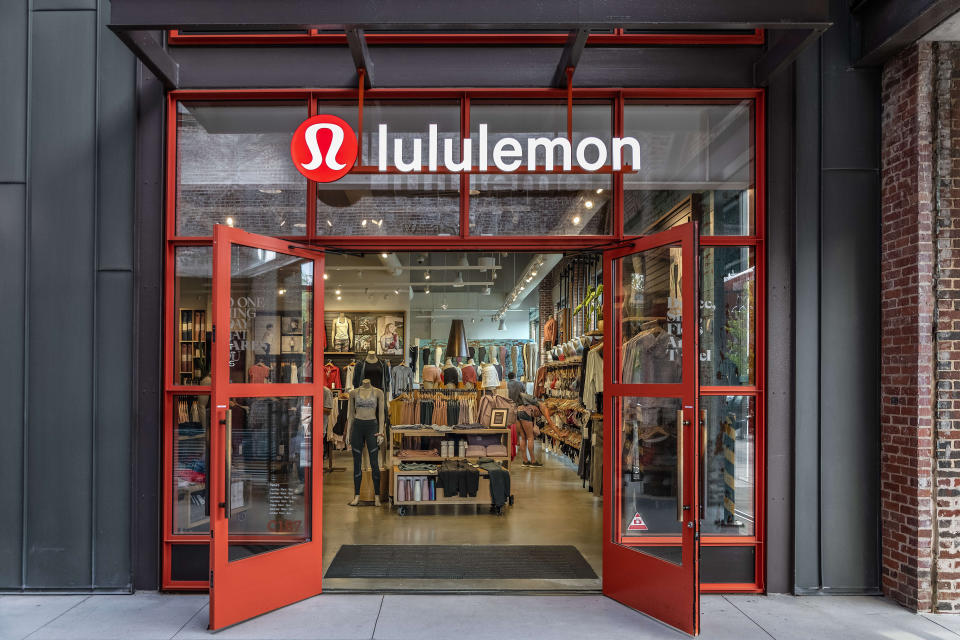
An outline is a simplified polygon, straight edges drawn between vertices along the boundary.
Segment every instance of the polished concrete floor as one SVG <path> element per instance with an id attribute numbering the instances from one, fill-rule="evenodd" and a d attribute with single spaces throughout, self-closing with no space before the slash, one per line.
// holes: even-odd
<path id="1" fill-rule="evenodd" d="M 490 515 L 487 507 L 463 506 L 418 506 L 414 512 L 402 517 L 387 505 L 351 507 L 347 504 L 353 497 L 352 456 L 346 452 L 335 453 L 334 466 L 344 470 L 325 473 L 323 503 L 323 564 L 325 573 L 341 545 L 349 544 L 426 545 L 432 544 L 453 545 L 575 545 L 600 578 L 602 557 L 602 499 L 585 489 L 572 464 L 553 455 L 540 456 L 545 465 L 539 468 L 514 465 L 511 471 L 512 492 L 516 503 L 502 516 Z M 601 580 L 507 580 L 339 579 L 324 579 L 324 590 L 483 591 L 515 590 L 532 591 L 600 591 Z"/>

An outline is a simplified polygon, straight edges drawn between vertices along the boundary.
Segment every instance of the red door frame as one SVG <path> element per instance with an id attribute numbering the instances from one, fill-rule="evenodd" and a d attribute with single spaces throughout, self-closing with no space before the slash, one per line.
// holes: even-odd
<path id="1" fill-rule="evenodd" d="M 754 190 L 752 194 L 753 236 L 701 236 L 700 247 L 743 246 L 753 249 L 756 268 L 755 384 L 751 386 L 701 388 L 701 395 L 744 395 L 755 399 L 755 531 L 753 536 L 704 535 L 703 547 L 746 546 L 755 548 L 754 583 L 705 583 L 701 589 L 706 593 L 762 593 L 765 589 L 765 491 L 766 479 L 765 436 L 765 216 L 765 92 L 761 89 L 709 89 L 573 88 L 574 100 L 593 99 L 611 100 L 615 136 L 623 136 L 623 105 L 635 100 L 683 104 L 753 101 Z M 209 387 L 182 385 L 174 383 L 173 335 L 175 327 L 175 249 L 186 246 L 211 246 L 212 237 L 176 236 L 176 187 L 177 183 L 176 108 L 177 100 L 303 100 L 306 114 L 315 114 L 318 99 L 359 99 L 359 90 L 314 88 L 275 90 L 181 90 L 167 93 L 165 210 L 166 218 L 164 353 L 163 478 L 161 587 L 170 590 L 206 590 L 207 581 L 173 580 L 171 557 L 174 544 L 209 544 L 206 534 L 174 534 L 172 508 L 173 445 L 172 430 L 175 396 L 209 393 Z M 307 184 L 307 236 L 282 237 L 286 241 L 311 244 L 322 242 L 325 247 L 371 251 L 476 250 L 542 251 L 545 245 L 559 251 L 596 249 L 625 239 L 623 217 L 623 175 L 613 172 L 613 229 L 605 236 L 525 236 L 471 237 L 463 224 L 460 237 L 315 236 L 315 184 Z M 365 99 L 461 99 L 461 119 L 468 128 L 470 99 L 565 101 L 567 90 L 519 88 L 510 89 L 450 88 L 446 89 L 372 89 L 364 92 Z M 461 221 L 468 220 L 469 193 L 461 196 Z M 469 192 L 468 176 L 461 176 L 461 191 Z"/>
<path id="2" fill-rule="evenodd" d="M 604 318 L 604 490 L 603 590 L 604 594 L 692 635 L 699 634 L 699 529 L 700 435 L 697 426 L 699 399 L 699 248 L 696 222 L 690 222 L 635 240 L 627 247 L 604 252 L 603 272 L 604 286 Z M 683 429 L 682 474 L 682 492 L 678 497 L 684 507 L 680 539 L 682 558 L 679 566 L 631 548 L 621 541 L 622 502 L 619 498 L 620 486 L 614 481 L 622 476 L 622 460 L 620 442 L 621 401 L 622 397 L 649 397 L 680 398 L 684 422 L 677 425 L 678 432 Z M 680 246 L 682 266 L 682 381 L 675 384 L 623 384 L 614 373 L 622 370 L 620 347 L 625 342 L 616 302 L 621 295 L 619 273 L 615 273 L 614 264 L 620 259 L 646 250 L 669 246 Z M 644 538 L 644 546 L 677 546 L 677 536 Z"/>
<path id="3" fill-rule="evenodd" d="M 310 485 L 310 540 L 239 560 L 229 561 L 229 545 L 239 536 L 231 536 L 226 512 L 225 457 L 227 443 L 224 439 L 227 407 L 231 398 L 266 397 L 310 397 L 312 404 L 312 431 L 322 434 L 324 369 L 316 364 L 322 362 L 324 349 L 322 333 L 318 333 L 316 318 L 323 319 L 324 285 L 324 256 L 321 252 L 298 249 L 288 241 L 257 235 L 222 225 L 214 225 L 213 256 L 213 370 L 210 460 L 208 467 L 208 478 L 211 532 L 210 551 L 210 630 L 220 629 L 320 593 L 322 584 L 322 531 L 322 473 L 313 473 L 313 467 L 307 468 L 305 478 Z M 312 343 L 313 381 L 309 383 L 272 383 L 268 384 L 232 383 L 229 376 L 231 269 L 232 246 L 246 246 L 304 258 L 313 261 L 313 335 Z M 312 437 L 311 461 L 322 461 L 322 437 Z M 284 536 L 264 536 L 263 542 L 275 543 Z M 255 541 L 255 536 L 244 536 L 245 540 Z"/>

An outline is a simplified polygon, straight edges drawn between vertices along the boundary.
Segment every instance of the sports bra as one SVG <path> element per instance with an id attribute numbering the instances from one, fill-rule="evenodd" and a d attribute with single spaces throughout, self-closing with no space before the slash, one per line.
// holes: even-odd
<path id="1" fill-rule="evenodd" d="M 366 408 L 375 409 L 377 405 L 377 401 L 376 397 L 364 398 L 358 394 L 355 398 L 355 408 Z"/>

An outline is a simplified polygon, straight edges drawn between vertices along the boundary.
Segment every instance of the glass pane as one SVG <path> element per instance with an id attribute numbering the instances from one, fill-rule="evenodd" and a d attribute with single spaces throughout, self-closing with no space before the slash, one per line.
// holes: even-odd
<path id="1" fill-rule="evenodd" d="M 682 249 L 677 246 L 655 248 L 633 254 L 617 260 L 620 281 L 615 314 L 621 321 L 621 353 L 620 381 L 628 384 L 651 383 L 677 383 L 682 381 Z"/>
<path id="2" fill-rule="evenodd" d="M 313 343 L 313 261 L 263 249 L 234 245 L 231 249 L 231 267 L 230 383 L 308 383 L 313 381 L 312 357 Z"/>
<path id="3" fill-rule="evenodd" d="M 381 175 L 350 173 L 334 183 L 317 183 L 317 235 L 391 236 L 404 235 L 458 235 L 460 205 L 459 194 L 460 176 L 445 174 L 395 174 Z"/>
<path id="4" fill-rule="evenodd" d="M 755 385 L 755 359 L 756 277 L 753 248 L 744 247 L 708 247 L 701 250 L 700 384 L 706 386 Z"/>
<path id="5" fill-rule="evenodd" d="M 210 395 L 175 395 L 173 399 L 173 426 L 172 437 L 173 483 L 172 487 L 173 503 L 173 533 L 203 533 L 209 530 L 208 477 L 210 410 Z"/>
<path id="6" fill-rule="evenodd" d="M 470 185 L 470 235 L 597 235 L 610 233 L 612 217 L 611 189 L 612 183 L 610 174 L 473 174 Z M 534 159 L 536 168 L 547 166 L 547 145 L 536 145 L 532 157 L 527 154 L 532 138 L 568 138 L 567 106 L 565 102 L 547 103 L 541 101 L 506 105 L 480 101 L 471 101 L 470 112 L 473 165 L 479 166 L 479 125 L 487 124 L 487 159 L 492 167 L 492 151 L 499 140 L 512 136 L 528 146 L 522 149 L 524 159 Z M 609 149 L 612 135 L 612 105 L 575 103 L 573 110 L 571 156 L 575 153 L 578 143 L 588 137 L 598 137 Z M 563 166 L 563 152 L 555 147 L 549 157 L 554 167 Z M 592 145 L 586 152 L 586 160 L 596 160 Z"/>
<path id="7" fill-rule="evenodd" d="M 174 383 L 184 385 L 210 385 L 212 337 L 212 247 L 179 247 L 175 249 L 174 329 Z"/>
<path id="8" fill-rule="evenodd" d="M 679 104 L 629 104 L 624 107 L 624 134 L 638 139 L 642 158 L 639 171 L 624 174 L 624 222 L 626 235 L 646 235 L 694 219 L 701 223 L 701 235 L 752 235 L 754 227 L 754 152 L 750 101 L 736 104 L 683 105 Z"/>
<path id="9" fill-rule="evenodd" d="M 290 141 L 295 130 L 307 116 L 306 104 L 301 102 L 180 102 L 177 107 L 177 234 L 183 236 L 211 236 L 214 223 L 225 224 L 259 234 L 292 236 L 306 234 L 306 180 L 296 169 L 290 158 Z"/>
<path id="10" fill-rule="evenodd" d="M 681 564 L 681 548 L 679 544 L 645 543 L 644 538 L 680 535 L 682 526 L 677 517 L 678 509 L 679 466 L 677 431 L 681 400 L 676 398 L 623 397 L 622 402 L 619 450 L 621 458 L 620 478 L 615 478 L 614 486 L 620 487 L 620 522 L 616 523 L 616 542 L 676 564 Z"/>
<path id="11" fill-rule="evenodd" d="M 612 216 L 611 177 L 607 174 L 513 174 L 473 174 L 470 179 L 470 226 L 472 235 L 601 235 L 609 233 Z"/>
<path id="12" fill-rule="evenodd" d="M 703 496 L 705 514 L 701 527 L 703 533 L 730 536 L 752 536 L 755 532 L 755 398 L 746 396 L 703 396 L 701 400 L 701 418 L 706 423 L 706 439 L 704 443 Z"/>
<path id="13" fill-rule="evenodd" d="M 444 164 L 446 140 L 450 140 L 451 162 L 460 162 L 460 101 L 364 100 L 364 129 L 361 135 L 362 153 L 362 165 L 377 166 L 380 152 L 379 124 L 387 124 L 387 141 L 388 165 L 393 167 L 398 139 L 401 146 L 401 158 L 404 163 L 413 162 L 416 158 L 412 138 L 422 139 L 420 150 L 420 166 L 427 166 L 428 160 L 426 144 L 429 124 L 436 124 L 438 129 L 437 163 L 441 168 Z M 318 113 L 334 115 L 346 121 L 358 134 L 358 102 L 334 101 L 320 101 L 318 103 Z"/>
<path id="14" fill-rule="evenodd" d="M 232 561 L 310 540 L 312 535 L 310 510 L 311 494 L 312 401 L 310 397 L 261 398 L 234 398 L 230 400 L 232 434 L 231 443 L 230 487 L 231 517 L 229 522 L 230 542 L 229 556 Z"/>

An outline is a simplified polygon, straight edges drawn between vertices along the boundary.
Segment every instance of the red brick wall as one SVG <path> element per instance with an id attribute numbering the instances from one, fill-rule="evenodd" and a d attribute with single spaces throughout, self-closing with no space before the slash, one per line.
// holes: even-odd
<path id="1" fill-rule="evenodd" d="M 960 611 L 960 351 L 960 179 L 954 177 L 960 167 L 960 80 L 953 75 L 960 69 L 960 47 L 944 43 L 919 43 L 888 63 L 883 72 L 882 193 L 882 412 L 881 473 L 882 581 L 884 592 L 904 605 L 919 610 Z"/>

